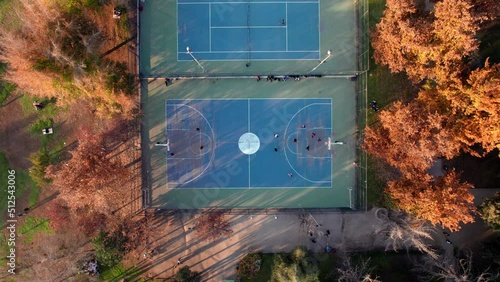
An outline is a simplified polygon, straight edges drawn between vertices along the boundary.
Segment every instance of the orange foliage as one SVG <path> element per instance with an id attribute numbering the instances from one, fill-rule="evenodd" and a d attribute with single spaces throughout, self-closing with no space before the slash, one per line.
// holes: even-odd
<path id="1" fill-rule="evenodd" d="M 474 196 L 468 190 L 474 187 L 468 183 L 461 183 L 459 180 L 459 175 L 452 170 L 444 176 L 434 180 L 431 176 L 424 172 L 419 173 L 411 178 L 403 178 L 389 183 L 387 191 L 394 200 L 397 206 L 403 210 L 412 214 L 421 219 L 428 220 L 434 225 L 439 224 L 453 231 L 459 231 L 461 223 L 469 223 L 474 222 L 474 215 L 476 209 L 473 203 Z"/>
<path id="2" fill-rule="evenodd" d="M 440 83 L 448 81 L 450 78 L 457 77 L 464 68 L 464 58 L 476 52 L 479 46 L 476 37 L 476 33 L 479 28 L 478 22 L 482 19 L 472 12 L 472 7 L 468 0 L 444 0 L 436 3 L 433 10 L 421 1 L 415 0 L 387 0 L 386 7 L 383 17 L 372 34 L 372 44 L 375 50 L 374 57 L 377 63 L 388 65 L 392 72 L 405 71 L 414 83 L 427 78 L 433 79 Z"/>
<path id="3" fill-rule="evenodd" d="M 414 101 L 406 105 L 401 102 L 396 102 L 387 110 L 381 111 L 380 116 L 380 126 L 376 127 L 367 127 L 365 131 L 365 136 L 363 148 L 369 153 L 385 160 L 391 165 L 397 168 L 405 175 L 410 178 L 418 171 L 424 171 L 430 167 L 435 159 L 442 156 L 449 158 L 457 155 L 460 151 L 461 145 L 454 141 L 454 132 L 449 129 L 450 117 L 431 109 L 424 104 L 418 101 Z"/>
<path id="4" fill-rule="evenodd" d="M 99 114 L 107 115 L 122 114 L 126 117 L 131 117 L 134 109 L 137 105 L 133 97 L 127 95 L 121 90 L 110 89 L 106 82 L 108 75 L 117 73 L 110 65 L 100 61 L 96 63 L 94 58 L 98 57 L 106 38 L 114 35 L 106 34 L 90 19 L 103 18 L 103 14 L 82 7 L 82 13 L 70 15 L 59 6 L 57 1 L 35 0 L 19 0 L 17 5 L 11 5 L 14 9 L 4 20 L 11 24 L 5 24 L 0 27 L 0 60 L 9 64 L 9 69 L 4 78 L 17 85 L 19 90 L 38 96 L 57 98 L 57 103 L 64 105 L 83 97 L 93 101 Z M 86 63 L 94 65 L 86 67 Z"/>
<path id="5" fill-rule="evenodd" d="M 110 213 L 122 205 L 120 199 L 125 200 L 123 191 L 124 185 L 130 178 L 130 172 L 119 161 L 111 159 L 108 155 L 103 144 L 102 136 L 94 133 L 86 129 L 81 129 L 78 140 L 79 144 L 77 148 L 71 152 L 72 158 L 56 166 L 52 165 L 47 168 L 47 176 L 53 179 L 53 184 L 57 186 L 60 190 L 60 197 L 67 202 L 69 207 L 73 210 L 84 209 L 90 212 Z"/>

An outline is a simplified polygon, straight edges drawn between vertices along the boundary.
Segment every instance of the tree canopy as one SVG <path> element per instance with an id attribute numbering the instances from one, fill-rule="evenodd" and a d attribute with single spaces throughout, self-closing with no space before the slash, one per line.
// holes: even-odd
<path id="1" fill-rule="evenodd" d="M 439 83 L 447 81 L 452 77 L 457 77 L 466 67 L 464 63 L 465 58 L 474 54 L 480 46 L 476 37 L 479 26 L 480 17 L 475 14 L 469 1 L 465 0 L 441 0 L 432 7 L 421 0 L 387 0 L 383 19 L 377 25 L 372 35 L 372 44 L 375 50 L 374 55 L 376 62 L 388 66 L 391 71 L 396 72 L 405 71 L 411 80 L 417 82 L 426 79 L 433 79 Z"/>
<path id="2" fill-rule="evenodd" d="M 494 197 L 489 198 L 485 199 L 479 207 L 479 213 L 483 219 L 489 227 L 496 231 L 500 231 L 500 193 L 496 193 Z"/>
<path id="3" fill-rule="evenodd" d="M 398 207 L 418 217 L 457 231 L 462 223 L 472 222 L 475 208 L 472 204 L 473 197 L 468 191 L 473 185 L 460 182 L 458 173 L 452 172 L 436 179 L 427 172 L 437 158 L 451 159 L 465 152 L 480 157 L 500 147 L 500 64 L 490 64 L 488 58 L 480 58 L 478 34 L 488 21 L 494 22 L 500 14 L 500 9 L 493 1 L 445 0 L 435 2 L 419 0 L 387 0 L 383 17 L 371 34 L 375 61 L 380 64 L 387 65 L 392 72 L 405 72 L 414 84 L 419 83 L 420 91 L 417 98 L 404 103 L 397 101 L 378 114 L 379 122 L 366 128 L 363 148 L 370 154 L 380 158 L 400 171 L 400 177 L 389 182 L 386 190 Z M 477 145 L 481 145 L 481 150 L 477 150 Z M 485 67 L 479 67 L 483 62 Z"/>
<path id="4" fill-rule="evenodd" d="M 425 173 L 421 173 L 413 179 L 403 178 L 389 182 L 387 190 L 394 200 L 397 206 L 403 210 L 407 211 L 419 218 L 430 221 L 434 225 L 439 224 L 453 231 L 459 231 L 461 223 L 469 223 L 474 222 L 475 207 L 473 203 L 474 196 L 468 191 L 473 187 L 469 184 L 460 182 L 458 174 L 452 171 L 441 177 L 435 179 L 431 176 Z"/>

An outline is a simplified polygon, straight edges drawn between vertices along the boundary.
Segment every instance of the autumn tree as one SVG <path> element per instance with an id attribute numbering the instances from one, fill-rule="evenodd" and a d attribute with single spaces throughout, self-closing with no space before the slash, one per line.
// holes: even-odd
<path id="1" fill-rule="evenodd" d="M 124 88 L 122 83 L 113 83 L 121 78 L 130 77 L 124 69 L 114 62 L 98 59 L 101 54 L 104 43 L 115 35 L 106 32 L 106 27 L 98 19 L 104 14 L 110 14 L 114 8 L 112 4 L 87 5 L 89 1 L 75 0 L 68 4 L 63 1 L 29 0 L 18 0 L 15 5 L 10 5 L 11 11 L 5 15 L 4 23 L 0 28 L 0 59 L 9 65 L 5 79 L 17 85 L 19 89 L 27 93 L 35 93 L 40 96 L 57 98 L 57 103 L 66 104 L 73 102 L 78 98 L 85 98 L 93 102 L 98 114 L 108 115 L 115 114 L 123 114 L 128 117 L 132 117 L 136 105 L 132 97 L 128 95 L 133 87 L 129 82 Z M 103 1 L 90 1 L 94 3 Z"/>
<path id="2" fill-rule="evenodd" d="M 474 214 L 476 209 L 473 203 L 474 196 L 468 190 L 474 187 L 467 183 L 460 182 L 458 173 L 451 171 L 445 175 L 436 179 L 424 172 L 421 172 L 412 178 L 403 178 L 389 182 L 387 189 L 388 194 L 392 197 L 395 204 L 401 209 L 421 219 L 430 221 L 434 225 L 438 224 L 453 231 L 459 231 L 461 223 L 469 223 L 474 222 Z"/>
<path id="3" fill-rule="evenodd" d="M 437 3 L 432 8 L 420 0 L 388 0 L 382 21 L 377 24 L 372 36 L 372 44 L 375 50 L 374 55 L 376 62 L 388 66 L 392 72 L 398 72 L 405 71 L 411 80 L 417 82 L 426 79 L 432 79 L 440 83 L 448 81 L 450 77 L 457 77 L 465 69 L 464 59 L 477 51 L 479 45 L 476 36 L 480 19 L 473 11 L 472 6 L 468 0 L 444 0 Z"/>
<path id="4" fill-rule="evenodd" d="M 195 226 L 195 229 L 198 235 L 204 240 L 213 241 L 222 237 L 230 235 L 233 231 L 230 229 L 230 225 L 226 218 L 225 214 L 221 212 L 206 212 L 200 215 Z"/>
<path id="5" fill-rule="evenodd" d="M 60 199 L 56 199 L 50 203 L 49 207 L 46 213 L 47 216 L 50 220 L 51 227 L 57 230 L 69 223 L 70 217 L 70 210 L 66 203 L 62 200 Z"/>
<path id="6" fill-rule="evenodd" d="M 479 213 L 481 217 L 486 223 L 491 228 L 496 231 L 500 231 L 500 193 L 496 193 L 494 197 L 489 198 L 485 199 L 479 207 Z"/>
<path id="7" fill-rule="evenodd" d="M 414 101 L 407 104 L 400 102 L 396 102 L 387 110 L 381 111 L 380 116 L 380 125 L 366 128 L 363 147 L 368 153 L 383 159 L 393 166 L 399 169 L 407 178 L 411 178 L 419 172 L 428 169 L 437 158 L 443 156 L 449 158 L 456 156 L 460 152 L 461 144 L 454 142 L 455 138 L 454 133 L 450 128 L 449 124 L 454 121 L 449 117 L 451 116 L 440 113 L 436 110 L 432 109 L 425 104 L 418 101 Z"/>
<path id="8" fill-rule="evenodd" d="M 445 98 L 450 104 L 450 113 L 456 116 L 460 121 L 462 125 L 460 128 L 470 141 L 471 145 L 475 143 L 481 144 L 486 154 L 496 148 L 500 148 L 500 64 L 490 65 L 487 60 L 484 67 L 471 72 L 466 82 L 455 80 L 447 85 L 438 88 L 438 94 Z"/>
<path id="9" fill-rule="evenodd" d="M 78 135 L 78 145 L 76 149 L 71 152 L 71 158 L 56 166 L 52 165 L 47 168 L 47 176 L 53 179 L 53 184 L 60 189 L 60 196 L 74 211 L 79 210 L 85 210 L 89 213 L 110 213 L 119 207 L 125 199 L 123 197 L 123 188 L 130 177 L 130 172 L 117 160 L 111 158 L 103 145 L 102 136 L 87 129 L 81 129 Z"/>

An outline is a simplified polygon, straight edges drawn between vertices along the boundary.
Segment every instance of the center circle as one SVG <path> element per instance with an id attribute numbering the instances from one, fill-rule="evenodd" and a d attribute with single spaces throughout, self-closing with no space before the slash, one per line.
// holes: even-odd
<path id="1" fill-rule="evenodd" d="M 240 149 L 242 153 L 249 155 L 256 153 L 259 150 L 260 146 L 260 141 L 258 137 L 258 136 L 253 133 L 249 132 L 247 132 L 240 136 L 238 143 L 239 149 Z"/>

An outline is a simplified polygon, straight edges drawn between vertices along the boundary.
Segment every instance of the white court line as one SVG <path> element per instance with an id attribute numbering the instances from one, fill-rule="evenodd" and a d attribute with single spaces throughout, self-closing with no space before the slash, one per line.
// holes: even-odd
<path id="1" fill-rule="evenodd" d="M 303 179 L 312 183 L 334 183 L 331 181 L 314 181 L 307 178 L 302 175 L 292 166 L 290 162 L 287 153 L 287 149 L 289 148 L 284 148 L 285 157 L 291 169 L 299 176 L 303 178 Z M 287 132 L 291 122 L 295 117 L 298 113 L 309 107 L 317 105 L 330 105 L 330 111 L 331 109 L 331 103 L 312 103 L 306 106 L 305 106 L 297 111 L 290 119 L 285 129 L 284 137 L 288 136 Z M 330 173 L 332 173 L 332 170 L 330 170 Z"/>
<path id="2" fill-rule="evenodd" d="M 330 98 L 330 102 L 332 106 L 331 105 L 330 116 L 330 126 L 332 127 L 331 132 L 331 136 L 333 140 L 333 132 L 334 134 L 333 126 L 334 128 L 333 121 L 333 98 Z M 331 181 L 333 185 L 333 174 L 334 176 L 333 167 L 333 160 L 330 163 L 331 169 L 330 167 L 331 175 Z M 334 153 L 332 147 L 332 154 Z M 331 158 L 333 159 L 333 157 Z"/>
<path id="3" fill-rule="evenodd" d="M 307 156 L 307 154 L 300 154 L 297 152 L 296 152 L 290 148 L 290 144 L 289 140 L 286 140 L 286 145 L 287 149 L 299 159 L 332 159 L 332 157 L 331 156 L 327 157 L 323 157 Z M 309 128 L 299 128 L 299 131 L 296 131 L 292 133 L 288 136 L 286 137 L 289 139 L 293 138 L 292 136 L 296 133 L 297 133 L 303 130 L 319 129 L 319 130 L 323 129 L 324 130 L 328 130 L 332 131 L 332 128 L 324 127 L 311 127 Z M 306 157 L 302 157 L 302 155 L 306 155 Z"/>
<path id="4" fill-rule="evenodd" d="M 215 152 L 216 142 L 215 135 L 214 131 L 207 118 L 200 112 L 196 109 L 186 104 L 170 104 L 170 106 L 167 102 L 173 100 L 165 100 L 166 107 L 171 106 L 173 107 L 178 106 L 185 106 L 193 110 L 199 114 L 206 122 L 209 127 L 212 134 L 211 133 L 212 136 L 213 150 L 211 150 L 212 153 L 209 162 L 200 174 L 197 176 L 188 181 L 182 183 L 182 185 L 188 184 L 189 183 L 197 179 L 204 174 L 213 161 L 215 157 Z M 167 125 L 167 117 L 165 117 L 166 119 L 166 127 Z"/>
<path id="5" fill-rule="evenodd" d="M 286 36 L 286 51 L 288 51 L 288 2 L 286 2 L 285 5 L 285 20 L 286 34 L 285 32 Z"/>
<path id="6" fill-rule="evenodd" d="M 179 60 L 179 42 L 179 19 L 178 12 L 179 8 L 177 4 L 176 11 L 176 34 L 177 32 L 176 41 L 177 57 L 178 62 Z M 139 14 L 137 17 L 139 18 Z"/>
<path id="7" fill-rule="evenodd" d="M 319 52 L 318 54 L 318 58 L 310 59 L 278 59 L 274 58 L 260 59 L 252 59 L 252 61 L 295 61 L 316 61 L 317 63 L 319 56 Z M 217 62 L 238 62 L 247 61 L 244 59 L 229 59 L 223 60 L 221 59 L 217 60 L 207 59 L 203 59 L 204 61 Z M 181 59 L 183 60 L 177 60 L 180 62 L 188 62 L 192 60 Z M 244 52 L 241 53 L 248 53 L 248 51 Z M 308 70 L 304 71 L 305 72 Z"/>
<path id="8" fill-rule="evenodd" d="M 317 97 L 309 97 L 305 98 L 289 97 L 285 98 L 279 97 L 275 97 L 277 98 L 206 98 L 186 99 L 168 99 L 168 101 L 187 101 L 208 100 L 316 100 L 332 100 L 331 98 Z M 331 102 L 329 103 L 319 103 L 322 104 L 331 104 Z M 310 127 L 313 128 L 320 128 L 318 127 Z"/>
<path id="9" fill-rule="evenodd" d="M 321 4 L 318 0 L 318 33 L 318 47 L 320 51 L 321 49 L 321 16 Z M 321 59 L 321 55 L 322 54 L 318 53 L 318 59 Z"/>
<path id="10" fill-rule="evenodd" d="M 211 30 L 212 26 L 211 21 L 211 3 L 209 3 L 209 48 L 210 52 L 212 51 L 211 44 L 212 46 L 211 41 Z"/>
<path id="11" fill-rule="evenodd" d="M 192 5 L 207 4 L 211 3 L 212 4 L 248 4 L 248 1 L 234 2 L 212 2 L 206 1 L 208 2 L 187 2 L 179 3 L 178 1 L 178 5 Z M 266 1 L 252 1 L 251 4 L 282 4 L 287 2 Z M 290 3 L 306 4 L 317 3 L 321 0 L 314 0 L 312 1 L 303 1 L 292 2 Z"/>
<path id="12" fill-rule="evenodd" d="M 278 28 L 286 28 L 286 26 L 282 26 L 282 25 L 280 26 L 212 26 L 209 28 L 214 29 L 240 29 L 257 28 L 267 29 Z"/>
<path id="13" fill-rule="evenodd" d="M 292 53 L 319 53 L 319 50 L 305 51 L 306 50 L 300 51 L 301 50 L 297 51 L 298 50 L 292 51 L 287 51 L 283 50 L 279 51 L 273 50 L 275 51 L 250 51 L 253 53 L 281 53 L 285 52 Z M 210 51 L 212 52 L 204 51 L 199 51 L 195 52 L 191 52 L 194 54 L 201 54 L 220 53 L 248 53 L 248 51 Z M 184 54 L 187 52 L 179 52 Z"/>

